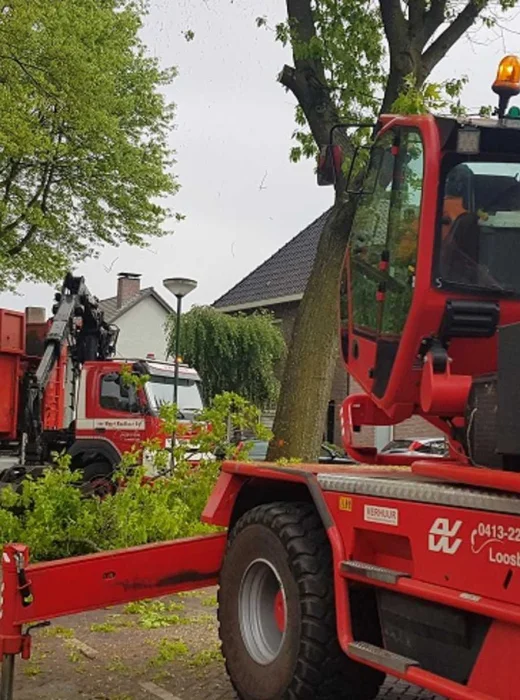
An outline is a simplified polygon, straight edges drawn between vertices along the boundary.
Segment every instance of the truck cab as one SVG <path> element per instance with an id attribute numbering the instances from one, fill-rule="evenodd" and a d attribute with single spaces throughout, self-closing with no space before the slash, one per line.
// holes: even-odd
<path id="1" fill-rule="evenodd" d="M 119 462 L 122 455 L 146 440 L 157 439 L 161 448 L 171 446 L 171 436 L 165 434 L 160 417 L 161 406 L 173 403 L 175 371 L 174 363 L 132 359 L 124 360 L 115 359 L 104 362 L 86 362 L 82 369 L 77 392 L 77 405 L 75 421 L 75 440 L 69 451 L 77 465 L 80 461 L 91 479 L 90 472 L 96 469 L 102 474 L 109 474 Z M 203 408 L 200 376 L 194 369 L 182 364 L 179 368 L 178 391 L 178 412 L 179 423 L 182 427 L 182 439 L 187 440 L 193 437 L 192 425 Z M 141 389 L 124 382 L 122 372 L 125 367 L 131 367 L 133 372 L 148 378 Z M 145 457 L 145 462 L 153 475 L 153 464 Z M 87 467 L 94 464 L 94 468 Z"/>

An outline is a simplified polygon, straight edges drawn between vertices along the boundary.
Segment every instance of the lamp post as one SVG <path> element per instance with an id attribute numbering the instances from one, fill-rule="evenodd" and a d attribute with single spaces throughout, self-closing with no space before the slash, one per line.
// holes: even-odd
<path id="1" fill-rule="evenodd" d="M 180 335 L 181 311 L 182 307 L 182 299 L 197 287 L 197 281 L 185 278 L 168 278 L 163 281 L 163 285 L 177 298 L 176 319 L 175 357 L 174 384 L 174 403 L 177 407 L 178 399 L 179 369 Z"/>

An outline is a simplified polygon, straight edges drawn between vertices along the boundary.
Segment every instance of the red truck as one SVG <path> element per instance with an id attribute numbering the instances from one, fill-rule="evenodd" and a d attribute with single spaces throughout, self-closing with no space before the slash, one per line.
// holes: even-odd
<path id="1" fill-rule="evenodd" d="M 106 323 L 97 301 L 88 290 L 83 279 L 68 275 L 55 302 L 52 319 L 48 322 L 40 309 L 29 309 L 23 313 L 0 308 L 0 370 L 3 381 L 0 387 L 0 441 L 3 469 L 0 477 L 5 481 L 18 479 L 30 469 L 37 472 L 49 462 L 52 450 L 66 450 L 72 457 L 72 467 L 83 471 L 84 479 L 99 493 L 113 488 L 111 476 L 123 453 L 147 439 L 158 437 L 164 447 L 171 438 L 163 433 L 159 416 L 160 405 L 173 401 L 174 364 L 147 359 L 115 359 L 118 328 Z M 198 373 L 182 364 L 179 368 L 179 420 L 189 425 L 203 406 Z M 125 385 L 121 373 L 124 366 L 149 379 L 141 389 Z"/>
<path id="2" fill-rule="evenodd" d="M 501 64 L 494 88 L 500 97 L 497 119 L 385 115 L 379 119 L 367 173 L 359 198 L 341 289 L 341 339 L 345 365 L 366 392 L 346 399 L 342 412 L 345 447 L 362 465 L 283 465 L 225 462 L 202 519 L 225 529 L 213 535 L 32 565 L 25 545 L 12 543 L 4 548 L 0 652 L 3 662 L 0 698 L 12 700 L 14 655 L 30 656 L 30 626 L 59 616 L 218 583 L 220 636 L 228 674 L 241 700 L 375 699 L 386 673 L 453 700 L 516 700 L 519 696 L 516 664 L 520 651 L 520 311 L 520 110 L 506 111 L 509 96 L 520 93 L 520 59 L 508 56 Z M 412 415 L 424 416 L 448 436 L 451 454 L 440 458 L 403 457 L 356 446 L 356 434 L 363 425 L 392 425 Z M 320 181 L 341 182 L 341 151 L 330 142 L 320 165 Z"/>

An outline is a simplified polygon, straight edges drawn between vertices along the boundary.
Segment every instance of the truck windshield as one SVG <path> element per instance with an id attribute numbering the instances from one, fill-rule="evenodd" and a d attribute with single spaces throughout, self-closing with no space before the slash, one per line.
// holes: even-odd
<path id="1" fill-rule="evenodd" d="M 520 262 L 520 162 L 479 161 L 458 162 L 447 171 L 445 180 L 442 203 L 442 217 L 440 225 L 440 241 L 439 276 L 441 284 L 451 284 L 493 291 L 500 295 L 520 295 L 520 277 L 518 273 Z"/>
<path id="2" fill-rule="evenodd" d="M 191 418 L 203 408 L 202 398 L 200 390 L 200 381 L 196 380 L 179 377 L 178 396 L 178 407 L 182 417 Z M 173 403 L 174 395 L 174 377 L 157 376 L 153 375 L 147 384 L 147 388 L 152 405 L 152 408 L 156 413 L 162 405 Z"/>

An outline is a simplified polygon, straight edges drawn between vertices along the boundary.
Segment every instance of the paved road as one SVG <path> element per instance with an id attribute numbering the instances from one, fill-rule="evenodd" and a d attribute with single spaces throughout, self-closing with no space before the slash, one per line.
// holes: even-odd
<path id="1" fill-rule="evenodd" d="M 59 620 L 48 629 L 35 631 L 33 658 L 28 662 L 18 662 L 15 686 L 15 700 L 231 700 L 235 697 L 225 673 L 218 646 L 215 612 L 215 590 L 168 597 L 161 600 L 87 613 Z M 416 687 L 388 678 L 381 690 L 378 700 L 444 700 Z"/>

